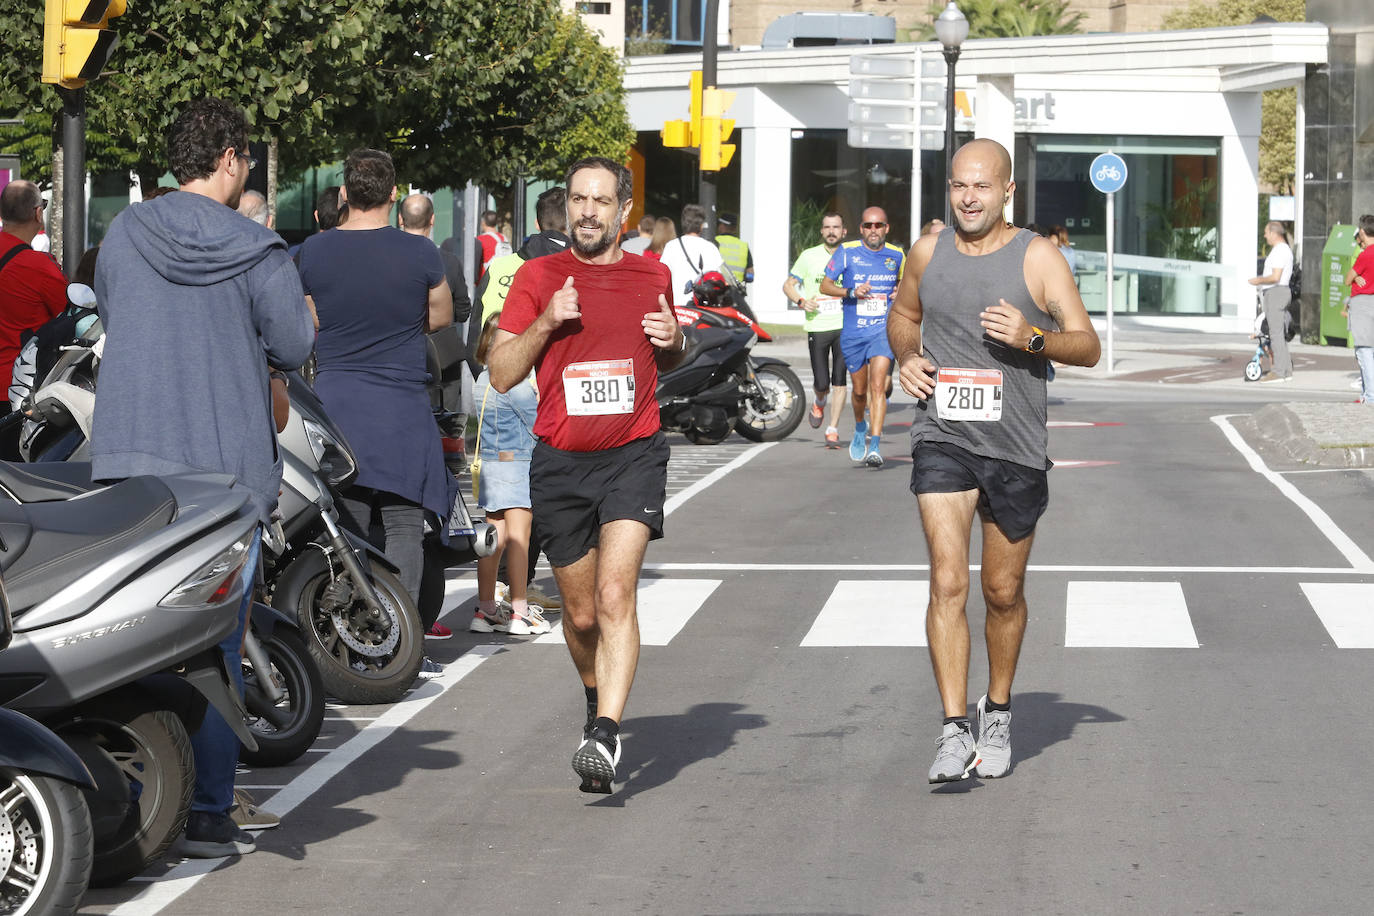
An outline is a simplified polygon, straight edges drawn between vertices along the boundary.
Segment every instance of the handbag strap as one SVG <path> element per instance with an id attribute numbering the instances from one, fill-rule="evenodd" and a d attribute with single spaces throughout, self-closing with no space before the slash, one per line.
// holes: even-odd
<path id="1" fill-rule="evenodd" d="M 481 452 L 480 447 L 481 435 L 486 403 L 492 387 L 490 378 L 488 375 L 488 386 L 484 394 L 482 401 L 482 405 L 479 411 L 479 420 L 476 440 L 475 443 L 475 453 L 474 458 L 480 461 Z"/>

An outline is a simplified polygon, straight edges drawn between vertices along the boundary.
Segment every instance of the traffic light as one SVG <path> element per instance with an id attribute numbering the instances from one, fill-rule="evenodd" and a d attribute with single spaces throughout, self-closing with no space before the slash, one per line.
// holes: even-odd
<path id="1" fill-rule="evenodd" d="M 692 71 L 689 80 L 689 121 L 673 120 L 665 122 L 661 134 L 663 145 L 670 148 L 700 147 L 702 140 L 702 71 Z"/>
<path id="2" fill-rule="evenodd" d="M 126 13 L 126 0 L 45 0 L 44 52 L 41 80 L 69 89 L 78 89 L 99 75 L 109 58 L 117 41 L 117 34 L 107 28 L 110 20 Z"/>
<path id="3" fill-rule="evenodd" d="M 735 120 L 721 117 L 735 99 L 735 93 L 712 87 L 703 91 L 700 147 L 701 151 L 700 170 L 705 171 L 720 171 L 729 164 L 736 149 L 735 144 L 725 143 L 734 131 Z"/>

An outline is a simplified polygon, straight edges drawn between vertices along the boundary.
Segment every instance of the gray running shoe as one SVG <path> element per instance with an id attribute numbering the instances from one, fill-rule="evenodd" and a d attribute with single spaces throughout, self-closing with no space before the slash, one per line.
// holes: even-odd
<path id="1" fill-rule="evenodd" d="M 938 783 L 958 781 L 967 777 L 970 771 L 978 762 L 974 737 L 967 728 L 952 722 L 944 726 L 941 737 L 937 742 L 937 756 L 929 772 L 929 783 Z"/>
<path id="2" fill-rule="evenodd" d="M 980 758 L 976 766 L 976 775 L 985 778 L 996 778 L 1006 776 L 1011 768 L 1010 711 L 986 710 L 987 696 L 985 695 L 978 701 L 976 709 L 977 752 Z"/>

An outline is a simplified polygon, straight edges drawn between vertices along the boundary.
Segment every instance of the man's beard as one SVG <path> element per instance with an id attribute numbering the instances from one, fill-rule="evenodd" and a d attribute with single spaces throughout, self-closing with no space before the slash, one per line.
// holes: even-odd
<path id="1" fill-rule="evenodd" d="M 615 243 L 619 235 L 618 227 L 608 227 L 598 238 L 591 242 L 585 242 L 579 230 L 586 227 L 577 224 L 571 234 L 572 246 L 578 254 L 588 258 L 594 258 L 608 251 Z"/>

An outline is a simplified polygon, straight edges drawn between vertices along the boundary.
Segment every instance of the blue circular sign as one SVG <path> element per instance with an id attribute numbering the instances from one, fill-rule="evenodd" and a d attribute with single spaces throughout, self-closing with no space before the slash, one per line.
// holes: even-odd
<path id="1" fill-rule="evenodd" d="M 1090 180 L 1094 187 L 1102 193 L 1113 193 L 1120 190 L 1127 181 L 1127 165 L 1121 157 L 1113 153 L 1104 153 L 1097 156 L 1093 161 L 1090 167 Z"/>

